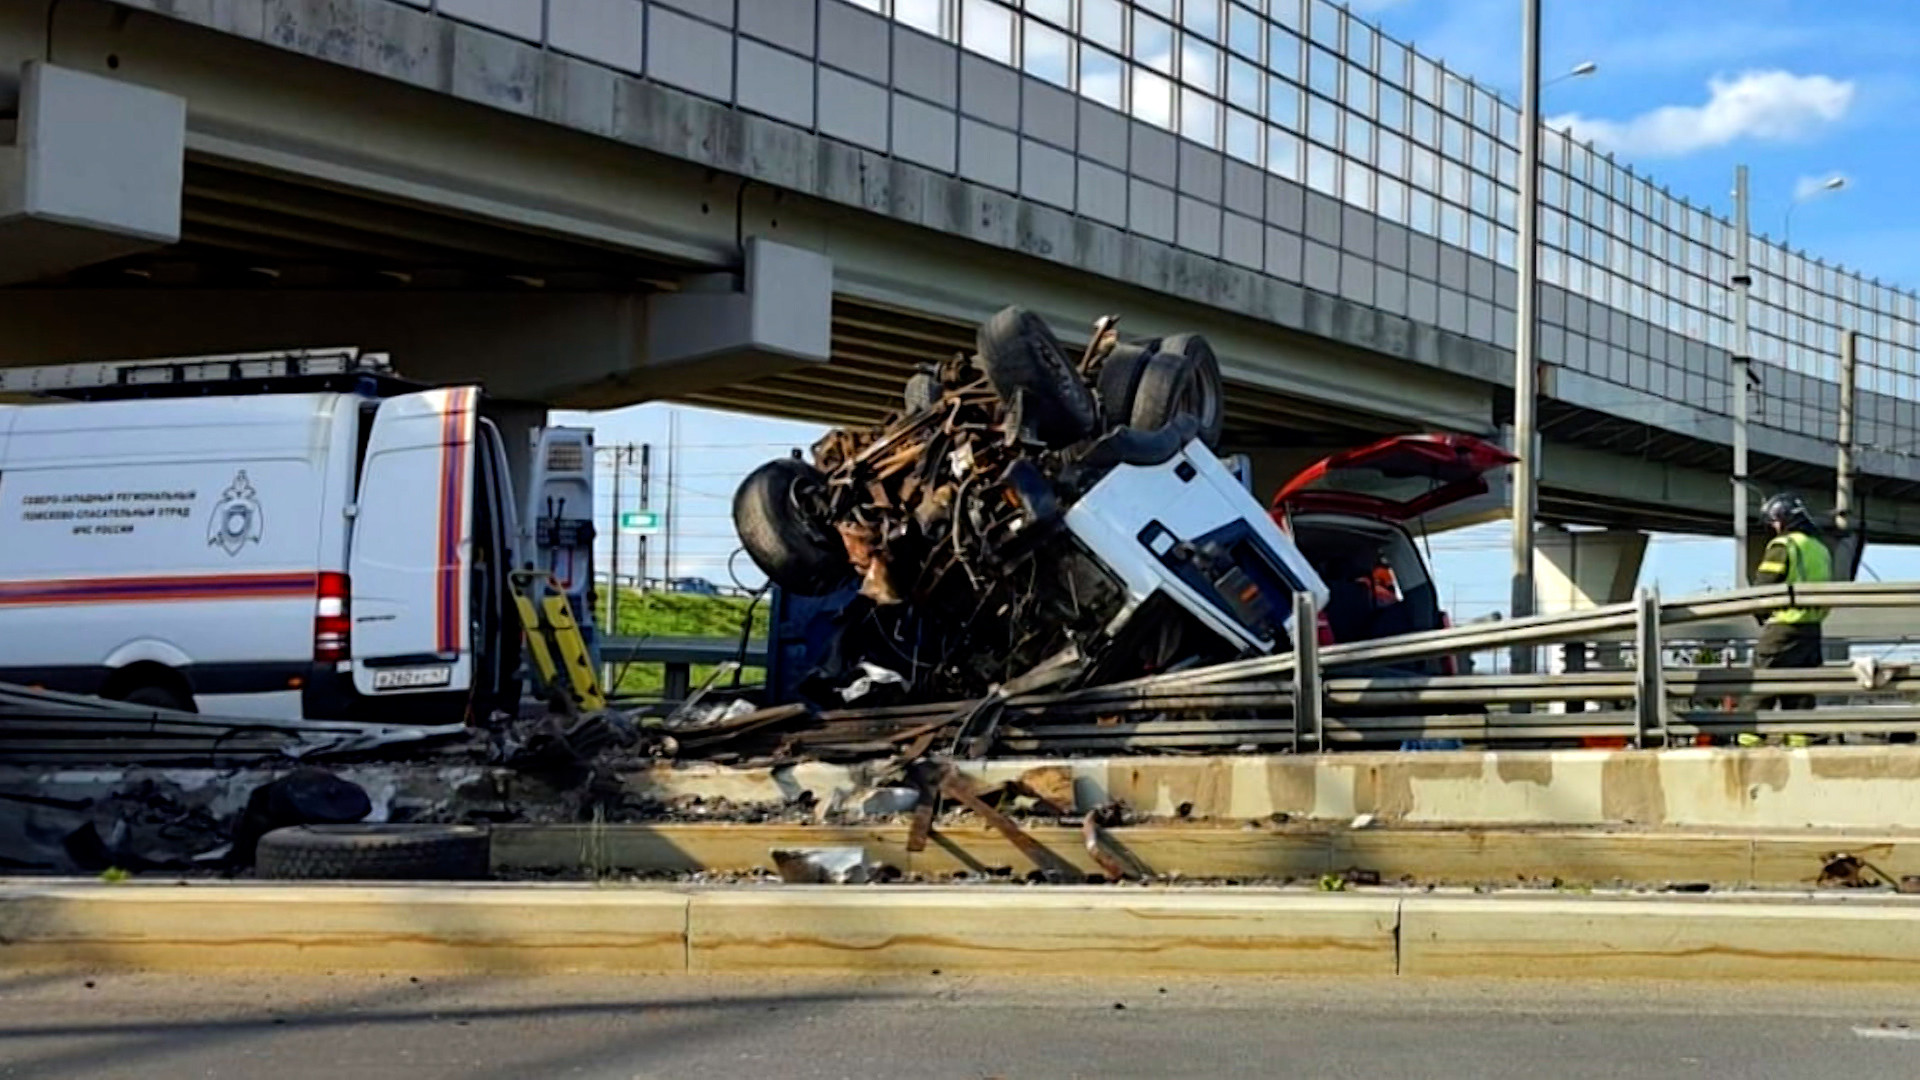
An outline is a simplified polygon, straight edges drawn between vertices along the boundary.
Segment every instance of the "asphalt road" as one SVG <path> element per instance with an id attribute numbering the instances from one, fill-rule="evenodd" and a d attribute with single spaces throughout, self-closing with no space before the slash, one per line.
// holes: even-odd
<path id="1" fill-rule="evenodd" d="M 847 1077 L 1065 1080 L 1076 1077 L 1573 1078 L 1606 1077 L 1920 1077 L 1920 1027 L 1920 988 L 1796 987 L 1379 980 L 1235 982 L 1019 982 L 929 976 L 912 980 L 633 978 L 421 980 L 43 976 L 0 973 L 0 1076 L 17 1078 L 367 1080 L 395 1077 L 542 1080 L 549 1077 L 792 1080 Z"/>

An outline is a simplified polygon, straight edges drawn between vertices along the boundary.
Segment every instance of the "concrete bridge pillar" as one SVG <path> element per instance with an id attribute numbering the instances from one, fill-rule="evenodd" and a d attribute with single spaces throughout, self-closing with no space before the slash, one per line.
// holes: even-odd
<path id="1" fill-rule="evenodd" d="M 1536 538 L 1535 569 L 1538 613 L 1557 614 L 1589 609 L 1630 600 L 1638 582 L 1649 536 L 1637 530 L 1571 530 L 1561 526 L 1541 529 Z M 1590 659 L 1583 645 L 1557 649 L 1550 663 L 1550 671 L 1587 671 Z M 1597 646 L 1590 662 L 1599 669 L 1616 669 L 1622 666 L 1621 646 L 1611 643 Z M 1584 711 L 1584 702 L 1568 702 L 1564 707 L 1569 711 Z"/>

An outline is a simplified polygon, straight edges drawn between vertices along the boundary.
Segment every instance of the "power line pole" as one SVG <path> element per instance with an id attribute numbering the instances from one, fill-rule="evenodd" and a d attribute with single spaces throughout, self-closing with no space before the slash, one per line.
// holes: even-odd
<path id="1" fill-rule="evenodd" d="M 621 527 L 623 456 L 631 452 L 630 445 L 624 448 L 615 446 L 613 455 L 614 465 L 612 490 L 611 525 L 611 563 L 609 576 L 608 633 L 612 636 L 619 636 L 619 621 L 618 617 L 620 596 L 619 579 L 621 539 Z"/>
<path id="2" fill-rule="evenodd" d="M 674 560 L 675 534 L 677 527 L 675 512 L 678 410 L 669 412 L 668 441 L 666 451 L 666 496 L 664 520 L 665 543 L 664 548 L 664 577 L 670 584 L 675 574 Z"/>
<path id="3" fill-rule="evenodd" d="M 640 446 L 639 483 L 639 509 L 644 512 L 650 510 L 651 452 L 651 443 L 645 443 Z M 637 582 L 639 591 L 645 593 L 648 577 L 648 536 L 643 532 L 638 538 L 638 563 Z"/>

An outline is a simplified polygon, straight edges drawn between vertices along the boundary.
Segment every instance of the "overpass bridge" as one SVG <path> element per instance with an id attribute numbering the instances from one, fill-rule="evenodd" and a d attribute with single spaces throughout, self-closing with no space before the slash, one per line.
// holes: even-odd
<path id="1" fill-rule="evenodd" d="M 483 378 L 492 393 L 530 406 L 597 408 L 661 398 L 827 422 L 872 419 L 889 409 L 910 366 L 969 346 L 971 322 L 1011 300 L 1035 308 L 1068 332 L 1114 310 L 1139 334 L 1197 328 L 1213 340 L 1232 388 L 1228 439 L 1274 473 L 1333 447 L 1416 426 L 1498 433 L 1510 416 L 1516 110 L 1323 0 L 168 0 L 0 0 L 0 132 L 0 364 L 350 342 L 390 350 L 411 375 Z M 1724 533 L 1729 510 L 1728 224 L 1590 150 L 1549 133 L 1542 233 L 1542 519 L 1570 523 Z M 1832 486 L 1839 332 L 1863 332 L 1859 443 L 1869 529 L 1881 540 L 1920 541 L 1915 297 L 1763 242 L 1756 246 L 1755 480 L 1821 495 Z"/>

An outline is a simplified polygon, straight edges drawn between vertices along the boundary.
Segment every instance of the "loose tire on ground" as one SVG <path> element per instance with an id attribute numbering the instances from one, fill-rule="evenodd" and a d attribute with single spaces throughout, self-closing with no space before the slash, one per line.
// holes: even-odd
<path id="1" fill-rule="evenodd" d="M 794 594 L 813 596 L 828 594 L 845 581 L 853 572 L 842 539 L 828 523 L 810 520 L 801 497 L 809 487 L 824 484 L 821 474 L 809 464 L 789 457 L 768 462 L 748 475 L 737 490 L 732 504 L 735 527 L 750 558 L 771 581 Z"/>
<path id="2" fill-rule="evenodd" d="M 1216 354 L 1203 336 L 1196 334 L 1181 334 L 1168 337 L 1159 343 L 1158 352 L 1185 357 L 1194 367 L 1193 381 L 1190 387 L 1192 404 L 1188 411 L 1199 421 L 1201 438 L 1210 448 L 1218 445 L 1224 426 L 1224 397 L 1221 374 Z"/>
<path id="3" fill-rule="evenodd" d="M 1136 343 L 1122 343 L 1114 346 L 1102 363 L 1099 373 L 1097 391 L 1106 427 L 1110 428 L 1130 423 L 1134 397 L 1147 363 L 1152 357 L 1152 347 Z"/>
<path id="4" fill-rule="evenodd" d="M 1077 443 L 1095 432 L 1099 410 L 1093 395 L 1049 327 L 1037 316 L 1019 307 L 1008 307 L 979 327 L 976 340 L 979 359 L 991 384 L 1003 401 L 1012 401 L 1017 393 L 1023 397 L 1026 415 L 1036 435 L 1049 446 L 1058 449 Z"/>
<path id="5" fill-rule="evenodd" d="M 290 880 L 417 880 L 456 881 L 485 880 L 490 874 L 490 838 L 486 829 L 470 826 L 433 825 L 405 826 L 360 824 L 291 827 L 268 833 L 259 840 L 256 858 L 256 874 L 263 879 Z"/>

